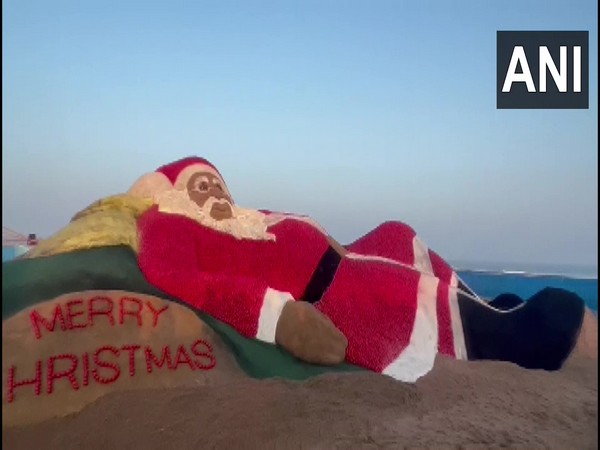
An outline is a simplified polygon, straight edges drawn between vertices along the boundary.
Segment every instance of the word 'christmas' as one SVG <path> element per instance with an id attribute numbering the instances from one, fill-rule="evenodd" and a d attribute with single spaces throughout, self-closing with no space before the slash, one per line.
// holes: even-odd
<path id="1" fill-rule="evenodd" d="M 34 365 L 34 376 L 30 378 L 23 378 L 17 379 L 17 369 L 14 365 L 9 368 L 7 380 L 7 403 L 14 401 L 16 389 L 32 385 L 36 396 L 42 395 L 44 380 L 46 381 L 46 394 L 52 394 L 57 381 L 63 379 L 76 391 L 90 385 L 92 379 L 95 383 L 105 385 L 115 383 L 122 374 L 124 364 L 129 370 L 129 377 L 136 376 L 136 353 L 141 352 L 145 361 L 145 366 L 147 373 L 151 373 L 156 369 L 162 369 L 164 365 L 168 370 L 175 371 L 181 366 L 187 366 L 191 371 L 202 370 L 209 370 L 215 367 L 216 361 L 211 345 L 203 340 L 198 339 L 187 349 L 185 345 L 179 345 L 174 352 L 167 345 L 163 346 L 160 352 L 155 353 L 150 346 L 132 345 L 124 345 L 119 348 L 108 345 L 103 346 L 92 352 L 85 352 L 81 354 L 74 354 L 68 353 L 51 356 L 45 361 L 38 360 Z"/>

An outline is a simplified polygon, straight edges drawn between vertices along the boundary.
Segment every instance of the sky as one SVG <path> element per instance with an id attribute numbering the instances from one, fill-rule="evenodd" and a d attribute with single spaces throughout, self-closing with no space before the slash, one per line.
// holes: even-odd
<path id="1" fill-rule="evenodd" d="M 238 205 L 309 214 L 342 243 L 350 243 L 387 219 L 409 223 L 429 246 L 451 261 L 492 262 L 506 264 L 577 264 L 597 267 L 598 252 L 598 26 L 596 1 L 312 1 L 54 1 L 6 0 L 2 2 L 2 225 L 46 238 L 68 223 L 73 214 L 97 199 L 126 191 L 140 175 L 189 154 L 206 157 L 220 169 Z M 589 30 L 590 50 L 590 107 L 586 110 L 496 110 L 496 32 L 500 30 Z"/>

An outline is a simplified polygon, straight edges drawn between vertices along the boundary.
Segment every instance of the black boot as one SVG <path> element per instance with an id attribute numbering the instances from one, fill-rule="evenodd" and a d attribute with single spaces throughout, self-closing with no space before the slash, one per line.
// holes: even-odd
<path id="1" fill-rule="evenodd" d="M 499 360 L 512 362 L 529 369 L 556 370 L 560 368 L 575 346 L 583 320 L 585 305 L 583 300 L 578 295 L 562 289 L 552 288 L 545 288 L 524 302 L 517 296 L 507 295 L 499 299 L 496 304 L 501 305 L 499 309 L 481 303 L 459 293 L 458 298 L 466 345 L 469 360 Z"/>

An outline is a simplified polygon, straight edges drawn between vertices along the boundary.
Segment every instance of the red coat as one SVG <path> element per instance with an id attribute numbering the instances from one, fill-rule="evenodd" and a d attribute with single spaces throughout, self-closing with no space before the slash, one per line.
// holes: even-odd
<path id="1" fill-rule="evenodd" d="M 430 370 L 437 351 L 458 358 L 466 358 L 462 328 L 456 300 L 458 277 L 442 259 L 423 245 L 410 227 L 398 222 L 387 222 L 348 247 L 350 253 L 341 260 L 331 283 L 315 306 L 329 317 L 348 339 L 347 361 L 407 381 L 413 381 Z M 230 325 L 244 336 L 274 343 L 277 320 L 286 301 L 301 299 L 319 262 L 329 247 L 327 237 L 320 229 L 292 216 L 270 227 L 268 231 L 276 236 L 275 241 L 241 239 L 211 229 L 183 216 L 161 213 L 154 207 L 139 218 L 140 241 L 139 266 L 149 282 L 165 292 L 176 297 Z"/>

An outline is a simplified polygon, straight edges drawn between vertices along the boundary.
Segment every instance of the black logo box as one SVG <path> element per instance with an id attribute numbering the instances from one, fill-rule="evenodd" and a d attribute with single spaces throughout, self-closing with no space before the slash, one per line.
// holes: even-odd
<path id="1" fill-rule="evenodd" d="M 589 109 L 589 31 L 497 31 L 497 109 Z M 547 68 L 546 83 L 546 92 L 539 92 L 539 50 L 541 46 L 546 46 L 556 67 L 560 70 L 560 46 L 567 46 L 567 92 L 559 92 L 553 77 Z M 502 92 L 503 87 L 515 46 L 523 46 L 527 61 L 535 87 L 535 92 L 529 92 L 525 82 L 513 82 L 509 92 Z M 581 46 L 581 92 L 573 92 L 573 46 Z M 523 73 L 523 69 L 519 63 L 516 69 L 516 73 Z"/>

